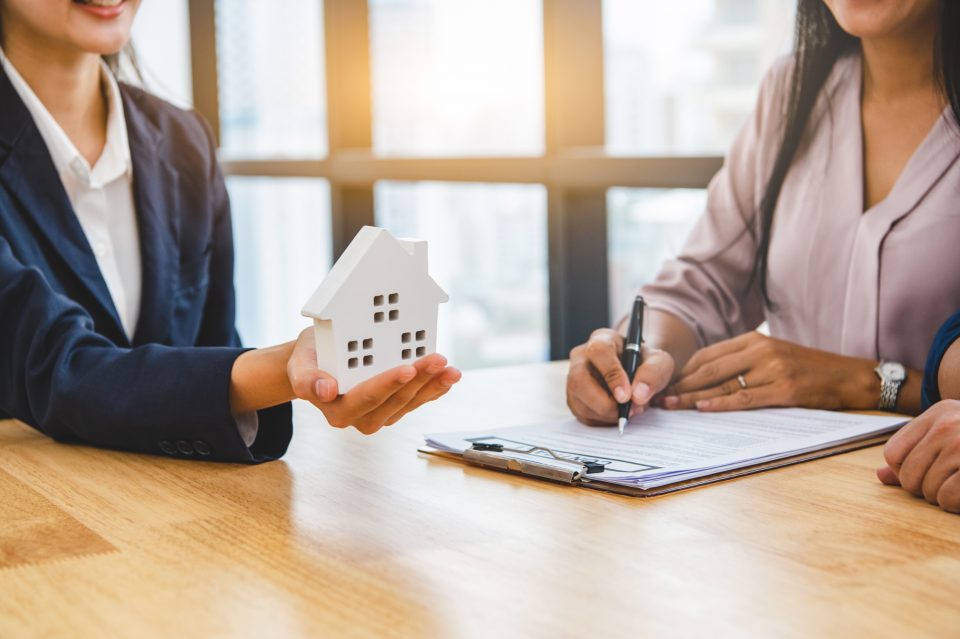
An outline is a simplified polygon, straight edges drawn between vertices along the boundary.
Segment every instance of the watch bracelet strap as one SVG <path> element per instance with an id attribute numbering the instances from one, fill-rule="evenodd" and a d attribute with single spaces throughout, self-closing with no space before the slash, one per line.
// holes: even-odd
<path id="1" fill-rule="evenodd" d="M 902 382 L 898 382 L 883 380 L 881 386 L 881 393 L 878 408 L 884 411 L 891 411 L 895 409 L 897 400 Z"/>

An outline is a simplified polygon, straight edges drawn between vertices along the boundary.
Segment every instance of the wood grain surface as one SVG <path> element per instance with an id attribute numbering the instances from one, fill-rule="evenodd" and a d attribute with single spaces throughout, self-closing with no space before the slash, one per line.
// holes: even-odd
<path id="1" fill-rule="evenodd" d="M 877 481 L 873 473 L 882 456 L 876 447 L 677 494 L 642 500 L 524 479 L 417 454 L 423 432 L 519 424 L 564 416 L 564 363 L 470 372 L 451 395 L 374 437 L 329 428 L 311 406 L 296 406 L 296 435 L 285 460 L 256 467 L 194 462 L 61 445 L 14 421 L 0 423 L 0 637 L 627 637 L 631 636 L 960 637 L 960 519 Z"/>

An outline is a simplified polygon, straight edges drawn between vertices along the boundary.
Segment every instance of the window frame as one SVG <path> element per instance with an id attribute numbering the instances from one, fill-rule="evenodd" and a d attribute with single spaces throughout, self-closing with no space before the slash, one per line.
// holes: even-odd
<path id="1" fill-rule="evenodd" d="M 613 187 L 667 188 L 705 188 L 724 162 L 722 156 L 611 156 L 605 152 L 604 55 L 602 0 L 543 0 L 545 147 L 543 155 L 499 157 L 377 157 L 372 148 L 372 92 L 368 0 L 324 0 L 323 17 L 329 155 L 315 159 L 231 159 L 221 162 L 227 176 L 323 178 L 329 182 L 331 195 L 332 255 L 336 260 L 363 225 L 374 224 L 374 184 L 379 180 L 543 184 L 547 190 L 550 359 L 565 359 L 572 347 L 584 342 L 592 330 L 610 324 L 607 255 L 607 189 Z M 219 143 L 220 129 L 215 0 L 189 0 L 192 83 L 195 108 L 208 119 Z"/>

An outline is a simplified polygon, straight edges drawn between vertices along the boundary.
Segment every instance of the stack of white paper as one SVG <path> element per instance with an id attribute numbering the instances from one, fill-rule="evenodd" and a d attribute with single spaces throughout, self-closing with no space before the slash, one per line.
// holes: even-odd
<path id="1" fill-rule="evenodd" d="M 719 413 L 651 409 L 631 420 L 622 438 L 615 427 L 605 428 L 591 427 L 572 420 L 517 427 L 467 432 L 430 434 L 425 436 L 426 443 L 434 449 L 460 454 L 477 442 L 503 444 L 506 455 L 529 456 L 547 464 L 553 459 L 548 452 L 531 450 L 544 447 L 564 459 L 580 462 L 600 462 L 605 470 L 585 476 L 590 480 L 649 489 L 787 458 L 874 437 L 894 431 L 907 420 L 894 416 L 876 416 L 792 408 Z"/>

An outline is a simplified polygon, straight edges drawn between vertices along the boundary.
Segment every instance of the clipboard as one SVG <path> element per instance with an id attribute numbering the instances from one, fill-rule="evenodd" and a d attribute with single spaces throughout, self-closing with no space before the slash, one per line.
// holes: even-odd
<path id="1" fill-rule="evenodd" d="M 548 458 L 506 450 L 468 449 L 462 454 L 443 451 L 427 446 L 421 446 L 417 451 L 425 455 L 539 480 L 635 497 L 646 498 L 659 496 L 827 457 L 882 444 L 893 434 L 889 433 L 813 451 L 803 453 L 773 461 L 721 472 L 705 476 L 647 489 L 619 484 L 590 480 L 590 466 L 556 456 Z"/>

